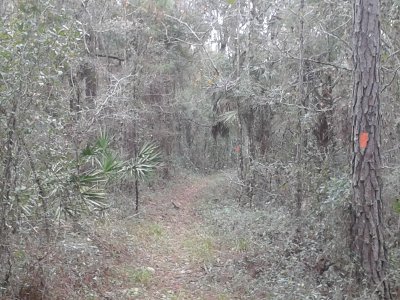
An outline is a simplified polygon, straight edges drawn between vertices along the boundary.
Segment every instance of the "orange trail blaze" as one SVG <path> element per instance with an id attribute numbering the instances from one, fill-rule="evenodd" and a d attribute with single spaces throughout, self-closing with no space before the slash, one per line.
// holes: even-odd
<path id="1" fill-rule="evenodd" d="M 361 149 L 365 149 L 367 146 L 368 141 L 369 137 L 367 132 L 361 132 L 360 135 L 360 141 L 359 139 L 360 147 Z"/>

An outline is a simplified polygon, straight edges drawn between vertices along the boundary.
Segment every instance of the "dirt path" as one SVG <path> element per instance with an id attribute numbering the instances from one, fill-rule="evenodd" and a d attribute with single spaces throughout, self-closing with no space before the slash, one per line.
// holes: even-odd
<path id="1" fill-rule="evenodd" d="M 157 197 L 146 208 L 149 213 L 149 218 L 161 226 L 165 231 L 165 238 L 160 245 L 152 245 L 152 251 L 146 255 L 148 265 L 154 266 L 154 283 L 148 289 L 150 295 L 157 299 L 162 291 L 167 291 L 167 294 L 183 297 L 190 296 L 195 299 L 199 299 L 203 298 L 212 299 L 211 295 L 197 284 L 204 275 L 203 266 L 199 266 L 195 261 L 196 257 L 192 257 L 191 247 L 200 247 L 203 245 L 190 245 L 191 239 L 198 233 L 197 230 L 202 227 L 201 221 L 194 211 L 195 203 L 199 197 L 199 193 L 210 184 L 206 178 L 198 181 L 182 184 L 173 187 L 168 194 Z"/>
<path id="2" fill-rule="evenodd" d="M 204 192 L 212 186 L 216 186 L 215 177 L 185 178 L 184 182 L 175 184 L 158 193 L 146 197 L 142 209 L 140 222 L 134 221 L 125 224 L 131 234 L 128 239 L 132 248 L 128 251 L 134 253 L 134 261 L 123 260 L 117 269 L 122 277 L 126 288 L 120 298 L 129 299 L 235 299 L 234 295 L 229 294 L 224 288 L 223 283 L 213 282 L 209 275 L 211 267 L 221 260 L 224 252 L 219 246 L 215 238 L 207 229 L 202 219 L 197 212 L 199 202 L 204 201 Z"/>

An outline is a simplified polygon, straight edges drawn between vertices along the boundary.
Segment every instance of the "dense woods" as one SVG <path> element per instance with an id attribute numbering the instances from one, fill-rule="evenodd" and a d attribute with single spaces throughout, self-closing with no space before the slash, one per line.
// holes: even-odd
<path id="1" fill-rule="evenodd" d="M 400 116 L 400 38 L 400 2 L 393 0 L 218 0 L 0 0 L 0 287 L 0 299 L 400 299 Z M 79 239 L 106 240 L 96 228 L 102 228 L 112 220 L 127 219 L 138 222 L 148 215 L 151 196 L 181 177 L 224 177 L 206 198 L 211 202 L 205 222 L 217 226 L 216 235 L 231 231 L 238 236 L 243 234 L 233 248 L 240 254 L 234 267 L 248 271 L 249 278 L 240 278 L 241 270 L 227 280 L 223 296 L 212 293 L 202 297 L 104 296 L 100 287 L 115 289 L 111 281 L 91 282 L 108 272 L 100 262 L 89 264 L 90 251 L 77 257 L 65 250 Z M 210 277 L 217 264 L 207 260 L 201 268 Z M 183 204 L 165 197 L 165 203 L 178 212 Z M 97 274 L 87 277 L 89 267 Z M 240 282 L 248 282 L 244 289 Z"/>

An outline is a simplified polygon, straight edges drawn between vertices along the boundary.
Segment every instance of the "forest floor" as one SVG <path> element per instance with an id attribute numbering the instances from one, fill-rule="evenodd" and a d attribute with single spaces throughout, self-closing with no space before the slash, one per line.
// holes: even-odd
<path id="1" fill-rule="evenodd" d="M 325 258 L 314 242 L 305 236 L 299 243 L 297 233 L 298 227 L 286 207 L 265 203 L 261 209 L 240 206 L 237 200 L 238 194 L 235 190 L 238 186 L 231 183 L 232 175 L 228 173 L 217 173 L 212 175 L 180 175 L 163 186 L 143 187 L 139 214 L 133 214 L 131 206 L 132 199 L 115 196 L 121 202 L 101 220 L 90 220 L 84 225 L 85 231 L 78 229 L 75 234 L 67 234 L 60 244 L 60 252 L 48 261 L 54 276 L 54 281 L 46 283 L 52 290 L 51 299 L 134 299 L 155 300 L 160 299 L 180 300 L 279 299 L 339 299 L 352 293 L 346 288 L 352 285 L 342 271 L 333 269 L 317 269 L 319 257 Z M 336 256 L 343 257 L 339 251 Z"/>
<path id="2" fill-rule="evenodd" d="M 101 293 L 107 299 L 241 299 L 243 295 L 230 289 L 228 283 L 234 276 L 234 268 L 228 268 L 235 263 L 243 253 L 240 248 L 247 245 L 233 245 L 219 241 L 207 221 L 201 214 L 202 206 L 209 202 L 217 201 L 221 195 L 215 193 L 226 193 L 223 187 L 227 187 L 226 178 L 218 174 L 211 176 L 196 176 L 182 177 L 177 181 L 155 192 L 146 191 L 139 215 L 106 222 L 98 227 L 92 239 L 97 241 L 98 248 L 103 249 L 102 253 L 107 257 L 108 262 L 102 273 L 102 283 L 106 281 L 113 286 L 112 291 L 106 291 L 104 284 Z M 216 277 L 215 269 L 224 269 L 224 271 Z"/>

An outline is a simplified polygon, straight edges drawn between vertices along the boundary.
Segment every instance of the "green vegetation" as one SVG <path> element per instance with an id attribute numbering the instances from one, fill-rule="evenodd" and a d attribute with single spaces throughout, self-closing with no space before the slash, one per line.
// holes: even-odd
<path id="1" fill-rule="evenodd" d="M 158 0 L 0 0 L 0 299 L 7 299 L 279 299 L 387 299 L 398 297 L 399 278 L 400 150 L 398 139 L 400 132 L 400 71 L 399 1 L 265 0 L 184 1 Z"/>
<path id="2" fill-rule="evenodd" d="M 154 272 L 153 271 L 146 268 L 132 269 L 128 268 L 126 271 L 128 278 L 134 282 L 139 284 L 146 285 L 150 284 Z"/>

